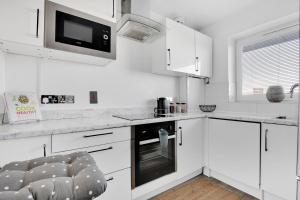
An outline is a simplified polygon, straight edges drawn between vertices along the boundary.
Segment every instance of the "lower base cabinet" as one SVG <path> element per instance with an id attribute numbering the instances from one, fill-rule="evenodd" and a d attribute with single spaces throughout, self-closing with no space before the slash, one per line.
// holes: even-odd
<path id="1" fill-rule="evenodd" d="M 247 122 L 216 119 L 209 119 L 209 165 L 210 169 L 218 173 L 231 179 L 256 189 L 259 189 L 260 167 L 260 123 Z"/>
<path id="2" fill-rule="evenodd" d="M 289 200 L 296 200 L 297 190 L 296 168 L 297 164 L 297 126 L 290 126 L 270 124 L 262 124 L 261 152 L 261 189 L 267 192 L 275 195 L 281 198 Z"/>
<path id="3" fill-rule="evenodd" d="M 96 199 L 99 200 L 131 200 L 131 169 L 129 168 L 120 171 L 105 175 L 105 177 L 107 181 L 107 188 L 105 192 L 101 196 Z"/>
<path id="4" fill-rule="evenodd" d="M 18 161 L 23 161 L 32 159 L 45 156 L 49 156 L 51 153 L 51 137 L 49 136 L 43 136 L 41 137 L 34 137 L 18 139 L 6 140 L 0 140 L 0 167 L 11 162 Z"/>
<path id="5" fill-rule="evenodd" d="M 182 120 L 177 122 L 177 174 L 178 178 L 182 178 L 196 171 L 201 169 L 203 166 L 203 119 L 196 119 Z"/>

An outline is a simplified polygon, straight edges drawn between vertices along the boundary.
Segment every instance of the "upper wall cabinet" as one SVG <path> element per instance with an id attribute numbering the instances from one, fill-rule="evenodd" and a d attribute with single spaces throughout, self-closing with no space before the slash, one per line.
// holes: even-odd
<path id="1" fill-rule="evenodd" d="M 157 40 L 153 42 L 152 47 L 153 51 L 152 68 L 153 72 L 155 73 L 179 76 L 186 74 L 194 76 L 203 77 L 211 77 L 212 71 L 212 39 L 209 37 L 186 26 L 182 24 L 176 22 L 170 19 L 166 19 L 165 24 L 166 28 L 165 32 L 162 37 Z"/>
<path id="2" fill-rule="evenodd" d="M 66 6 L 95 16 L 101 18 L 111 21 L 116 22 L 116 0 L 50 0 L 52 1 Z"/>
<path id="3" fill-rule="evenodd" d="M 192 74 L 196 72 L 195 57 L 195 49 L 194 30 L 190 28 L 171 20 L 167 20 L 166 25 L 167 29 L 166 34 L 167 59 L 167 65 L 168 69 L 179 72 L 188 73 Z"/>
<path id="4" fill-rule="evenodd" d="M 44 25 L 44 0 L 1 0 L 0 11 L 0 39 L 27 44 L 42 46 L 43 45 Z"/>
<path id="5" fill-rule="evenodd" d="M 207 77 L 211 77 L 212 75 L 212 39 L 209 37 L 199 32 L 195 32 L 195 48 L 196 68 L 196 74 L 199 76 Z"/>

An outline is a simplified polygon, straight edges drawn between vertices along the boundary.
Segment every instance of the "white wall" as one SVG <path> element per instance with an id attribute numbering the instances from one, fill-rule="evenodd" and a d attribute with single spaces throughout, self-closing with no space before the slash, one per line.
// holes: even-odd
<path id="1" fill-rule="evenodd" d="M 10 54 L 5 55 L 5 91 L 35 91 L 41 94 L 60 94 L 75 95 L 75 105 L 45 105 L 41 107 L 44 109 L 71 109 L 94 108 L 127 107 L 140 107 L 151 106 L 155 104 L 155 98 L 161 96 L 178 96 L 178 80 L 174 77 L 162 76 L 151 73 L 151 61 L 150 50 L 147 44 L 139 43 L 122 38 L 117 38 L 117 60 L 104 67 L 75 63 L 51 60 L 38 59 L 33 57 Z M 89 91 L 98 91 L 98 105 L 89 105 Z M 3 73 L 0 61 L 0 74 Z M 0 82 L 1 84 L 3 80 L 0 75 Z"/>
<path id="2" fill-rule="evenodd" d="M 229 87 L 228 80 L 228 39 L 232 36 L 261 25 L 297 12 L 299 8 L 299 0 L 264 0 L 254 6 L 240 12 L 233 16 L 226 18 L 220 22 L 211 26 L 207 27 L 201 31 L 213 37 L 214 44 L 213 59 L 213 77 L 211 81 L 211 84 L 206 87 L 206 103 L 217 104 L 218 110 L 241 112 L 251 112 L 261 114 L 266 114 L 275 115 L 282 114 L 297 116 L 297 104 L 281 103 L 282 104 L 259 103 L 230 103 L 228 95 L 229 94 L 228 87 Z"/>
<path id="3" fill-rule="evenodd" d="M 4 107 L 3 95 L 5 88 L 4 82 L 5 72 L 5 66 L 4 68 L 5 62 L 4 53 L 0 51 L 0 113 L 3 113 Z M 0 118 L 1 120 L 1 116 L 0 114 Z"/>

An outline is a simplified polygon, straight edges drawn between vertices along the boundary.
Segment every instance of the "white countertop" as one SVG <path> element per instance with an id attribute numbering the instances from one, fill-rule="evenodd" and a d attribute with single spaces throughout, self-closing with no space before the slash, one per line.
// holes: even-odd
<path id="1" fill-rule="evenodd" d="M 50 120 L 46 120 L 38 122 L 34 122 L 23 124 L 16 124 L 12 125 L 8 124 L 4 125 L 0 125 L 0 140 L 4 140 L 21 138 L 59 134 L 70 133 L 82 131 L 95 130 L 122 127 L 151 123 L 167 121 L 173 121 L 186 119 L 207 117 L 202 113 L 187 113 L 185 114 L 176 114 L 172 117 L 162 118 L 148 119 L 132 121 L 127 120 L 114 117 L 110 115 L 96 117 L 86 118 L 64 119 Z"/>
<path id="2" fill-rule="evenodd" d="M 253 122 L 265 123 L 276 124 L 292 126 L 298 126 L 298 121 L 296 118 L 278 119 L 274 116 L 265 116 L 252 114 L 242 113 L 238 113 L 222 112 L 218 112 L 216 113 L 212 113 L 207 116 L 210 118 L 216 118 L 232 120 L 246 121 Z"/>
<path id="3" fill-rule="evenodd" d="M 209 117 L 225 119 L 246 121 L 266 123 L 280 124 L 284 125 L 297 126 L 298 124 L 297 119 L 277 119 L 272 117 L 260 116 L 248 114 L 221 112 L 208 114 L 200 112 L 195 113 L 175 114 L 171 117 L 163 118 L 150 119 L 131 121 L 118 118 L 108 115 L 80 118 L 70 119 L 66 119 L 46 120 L 38 122 L 34 122 L 23 124 L 10 125 L 8 124 L 4 125 L 0 125 L 0 140 L 5 140 L 49 135 L 69 133 L 92 130 L 93 130 L 122 127 L 151 123 L 167 121 L 172 121 L 196 118 L 202 118 Z"/>

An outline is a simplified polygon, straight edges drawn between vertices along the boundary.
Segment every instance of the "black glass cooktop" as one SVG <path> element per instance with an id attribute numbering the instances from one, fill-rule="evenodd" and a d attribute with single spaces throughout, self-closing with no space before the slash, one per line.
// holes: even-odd
<path id="1" fill-rule="evenodd" d="M 129 114 L 125 115 L 127 114 L 121 115 L 123 114 L 117 115 L 113 115 L 113 117 L 119 118 L 132 121 L 139 120 L 151 119 L 158 118 L 171 117 L 174 115 L 170 114 L 159 114 L 153 113 L 149 113 L 147 114 Z"/>

